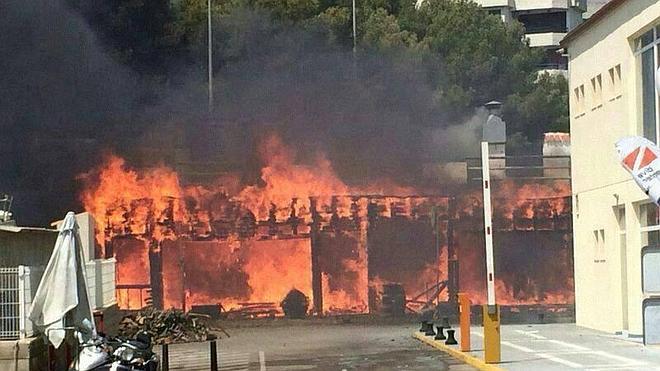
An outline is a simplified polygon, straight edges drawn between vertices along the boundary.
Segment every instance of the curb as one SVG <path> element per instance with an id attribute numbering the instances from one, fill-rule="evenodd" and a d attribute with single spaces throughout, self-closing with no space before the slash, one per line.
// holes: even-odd
<path id="1" fill-rule="evenodd" d="M 412 337 L 417 339 L 448 354 L 453 357 L 462 361 L 480 370 L 489 371 L 503 371 L 503 369 L 494 365 L 485 363 L 484 361 L 469 354 L 450 347 L 446 345 L 441 341 L 437 341 L 420 333 L 416 332 L 411 335 Z"/>

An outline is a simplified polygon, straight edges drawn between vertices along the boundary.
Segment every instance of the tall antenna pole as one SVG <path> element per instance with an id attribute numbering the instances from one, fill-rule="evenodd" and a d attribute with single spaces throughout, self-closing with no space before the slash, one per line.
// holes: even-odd
<path id="1" fill-rule="evenodd" d="M 207 15 L 208 37 L 208 108 L 209 114 L 213 109 L 213 84 L 212 77 L 213 79 L 212 60 L 212 28 L 211 5 L 211 0 L 208 0 L 207 7 Z"/>

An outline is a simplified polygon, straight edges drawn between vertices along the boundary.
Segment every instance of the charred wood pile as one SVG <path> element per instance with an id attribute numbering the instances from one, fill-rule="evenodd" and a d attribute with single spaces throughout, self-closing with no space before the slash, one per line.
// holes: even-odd
<path id="1" fill-rule="evenodd" d="M 238 306 L 227 311 L 222 317 L 228 319 L 244 319 L 253 318 L 274 317 L 281 312 L 280 311 L 276 303 L 261 302 L 263 303 L 255 302 L 257 303 L 238 303 Z"/>
<path id="2" fill-rule="evenodd" d="M 186 313 L 173 309 L 163 311 L 152 308 L 147 308 L 138 312 L 128 315 L 120 320 L 118 333 L 120 337 L 130 338 L 134 338 L 137 333 L 141 331 L 146 331 L 151 337 L 152 343 L 157 344 L 166 344 L 192 342 L 206 341 L 209 335 L 208 316 Z"/>

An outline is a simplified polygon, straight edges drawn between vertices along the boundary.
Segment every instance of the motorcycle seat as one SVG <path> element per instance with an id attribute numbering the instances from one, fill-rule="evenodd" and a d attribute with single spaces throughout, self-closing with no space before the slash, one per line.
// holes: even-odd
<path id="1" fill-rule="evenodd" d="M 134 340 L 129 340 L 128 343 L 138 349 L 143 350 L 148 350 L 149 348 L 149 344 L 146 344 L 140 341 Z"/>

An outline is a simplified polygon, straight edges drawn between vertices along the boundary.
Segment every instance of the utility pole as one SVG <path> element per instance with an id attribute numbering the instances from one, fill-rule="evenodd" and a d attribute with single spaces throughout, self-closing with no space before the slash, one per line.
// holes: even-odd
<path id="1" fill-rule="evenodd" d="M 356 0 L 352 0 L 352 12 L 353 32 L 353 53 L 355 57 L 356 50 L 356 46 L 357 40 L 356 41 L 357 36 L 356 31 Z"/>
<path id="2" fill-rule="evenodd" d="M 207 15 L 208 37 L 208 112 L 211 113 L 213 109 L 213 85 L 212 54 L 212 23 L 211 4 L 211 0 L 208 0 L 207 5 Z"/>

